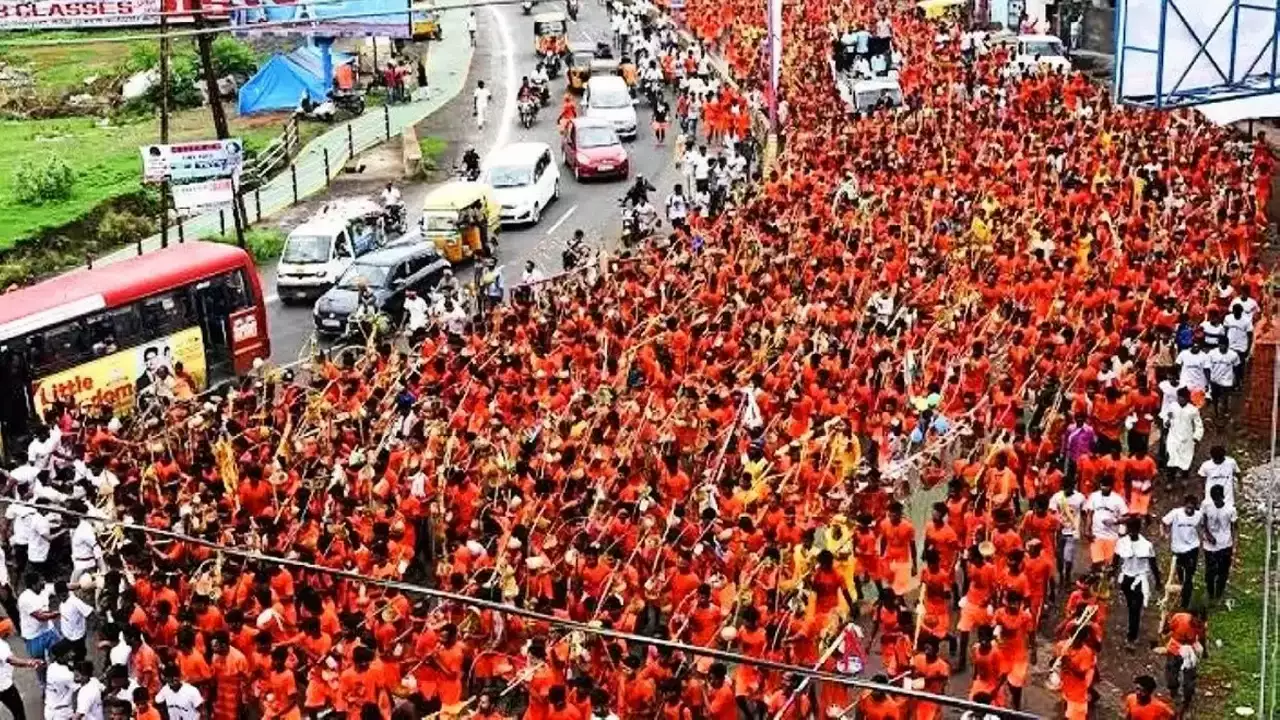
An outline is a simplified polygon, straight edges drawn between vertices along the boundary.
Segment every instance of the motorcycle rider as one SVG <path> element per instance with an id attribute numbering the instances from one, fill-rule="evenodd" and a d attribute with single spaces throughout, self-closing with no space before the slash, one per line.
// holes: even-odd
<path id="1" fill-rule="evenodd" d="M 561 110 L 558 119 L 558 124 L 562 135 L 567 133 L 572 122 L 577 116 L 577 107 L 571 94 L 566 93 L 563 98 Z"/>
<path id="2" fill-rule="evenodd" d="M 402 196 L 399 190 L 390 183 L 387 183 L 380 196 L 382 204 L 387 215 L 390 224 L 398 228 L 402 228 L 404 220 L 404 206 Z"/>
<path id="3" fill-rule="evenodd" d="M 567 0 L 566 5 L 567 12 L 571 20 L 576 21 L 579 7 L 578 0 Z"/>
<path id="4" fill-rule="evenodd" d="M 575 230 L 562 255 L 563 266 L 565 271 L 572 271 L 584 262 L 587 250 L 585 246 L 585 235 L 582 229 Z"/>
<path id="5" fill-rule="evenodd" d="M 544 63 L 539 61 L 529 79 L 531 86 L 537 91 L 538 100 L 545 105 L 549 97 L 549 93 L 548 89 L 549 79 Z"/>
<path id="6" fill-rule="evenodd" d="M 481 159 L 474 147 L 470 147 L 464 153 L 462 157 L 462 163 L 465 175 L 470 180 L 474 180 L 479 177 L 481 170 Z"/>
<path id="7" fill-rule="evenodd" d="M 656 192 L 656 188 L 645 178 L 643 174 L 637 173 L 636 179 L 633 185 L 628 190 L 624 199 L 634 206 L 648 203 L 648 192 Z"/>

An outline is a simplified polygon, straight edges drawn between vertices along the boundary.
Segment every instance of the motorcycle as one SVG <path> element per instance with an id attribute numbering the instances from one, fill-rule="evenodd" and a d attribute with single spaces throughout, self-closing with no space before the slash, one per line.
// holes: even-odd
<path id="1" fill-rule="evenodd" d="M 535 99 L 521 99 L 518 105 L 518 113 L 521 126 L 525 129 L 531 128 L 535 123 L 539 105 Z"/>
<path id="2" fill-rule="evenodd" d="M 656 79 L 650 78 L 641 81 L 639 91 L 651 108 L 657 106 L 657 101 L 663 91 L 662 85 L 660 81 Z"/>
<path id="3" fill-rule="evenodd" d="M 473 165 L 469 165 L 464 162 L 454 166 L 452 172 L 452 177 L 456 179 L 471 182 L 475 182 L 479 180 L 481 174 L 481 170 L 478 162 Z"/>
<path id="4" fill-rule="evenodd" d="M 401 202 L 396 204 L 389 205 L 384 208 L 384 226 L 387 232 L 402 236 L 407 230 L 407 219 L 404 205 Z"/>
<path id="5" fill-rule="evenodd" d="M 357 91 L 334 91 L 330 93 L 330 98 L 338 110 L 348 112 L 355 116 L 360 116 L 365 112 L 366 106 L 366 102 L 363 94 Z"/>
<path id="6" fill-rule="evenodd" d="M 531 14 L 534 4 L 533 0 L 524 0 L 521 5 L 523 14 L 527 15 Z"/>
<path id="7" fill-rule="evenodd" d="M 544 60 L 544 64 L 548 77 L 555 78 L 559 76 L 561 70 L 562 62 L 561 57 L 556 54 L 548 54 Z"/>
<path id="8" fill-rule="evenodd" d="M 647 203 L 638 207 L 624 198 L 618 202 L 622 209 L 622 239 L 625 249 L 630 250 L 638 246 L 642 241 L 656 233 L 661 226 L 661 221 L 653 207 Z"/>
<path id="9" fill-rule="evenodd" d="M 545 107 L 549 106 L 550 100 L 550 94 L 547 83 L 543 82 L 531 82 L 531 86 L 535 91 L 540 103 L 541 107 Z"/>

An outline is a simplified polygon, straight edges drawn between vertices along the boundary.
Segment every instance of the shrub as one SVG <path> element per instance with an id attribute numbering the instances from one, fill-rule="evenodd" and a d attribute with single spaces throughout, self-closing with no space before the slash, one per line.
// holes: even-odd
<path id="1" fill-rule="evenodd" d="M 250 229 L 245 232 L 246 247 L 256 262 L 261 263 L 273 261 L 280 257 L 287 237 L 283 231 L 275 228 L 267 228 L 265 229 Z"/>
<path id="2" fill-rule="evenodd" d="M 100 242 L 112 245 L 124 245 L 146 237 L 154 233 L 156 229 L 156 223 L 151 219 L 125 210 L 107 212 L 100 221 L 97 230 L 97 235 Z"/>
<path id="3" fill-rule="evenodd" d="M 159 47 L 157 43 L 144 42 L 130 44 L 128 48 L 129 54 L 123 65 L 124 70 L 130 74 L 146 71 L 159 66 Z"/>
<path id="4" fill-rule="evenodd" d="M 211 46 L 212 62 L 216 76 L 220 78 L 229 75 L 246 77 L 251 76 L 256 72 L 259 59 L 257 53 L 247 44 L 233 37 L 226 35 L 220 35 L 213 42 Z"/>
<path id="5" fill-rule="evenodd" d="M 66 200 L 71 196 L 75 182 L 75 173 L 60 157 L 49 155 L 42 164 L 34 160 L 28 160 L 17 169 L 14 178 L 15 194 L 19 202 L 26 205 L 41 205 L 45 203 Z"/>

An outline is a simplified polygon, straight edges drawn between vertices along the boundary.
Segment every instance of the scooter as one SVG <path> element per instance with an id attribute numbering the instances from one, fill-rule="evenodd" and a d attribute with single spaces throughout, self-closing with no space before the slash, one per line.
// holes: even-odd
<path id="1" fill-rule="evenodd" d="M 355 116 L 359 116 L 363 114 L 366 108 L 366 102 L 363 94 L 357 91 L 339 91 L 335 90 L 330 93 L 330 98 L 338 110 L 348 112 Z"/>
<path id="2" fill-rule="evenodd" d="M 532 99 L 526 99 L 520 101 L 518 105 L 518 113 L 521 126 L 525 129 L 529 129 L 535 124 L 538 108 L 538 102 Z"/>
<path id="3" fill-rule="evenodd" d="M 657 216 L 656 210 L 646 203 L 644 211 L 624 198 L 618 202 L 622 208 L 622 238 L 624 246 L 627 250 L 634 249 L 645 239 L 656 233 L 661 226 L 661 221 Z"/>
<path id="4" fill-rule="evenodd" d="M 555 78 L 560 74 L 562 61 L 559 55 L 553 53 L 547 55 L 543 61 L 548 77 Z"/>
<path id="5" fill-rule="evenodd" d="M 384 209 L 384 227 L 389 233 L 393 233 L 397 235 L 403 235 L 407 230 L 407 222 L 405 208 L 403 204 L 388 205 Z"/>
<path id="6" fill-rule="evenodd" d="M 550 94 L 547 83 L 541 82 L 531 82 L 531 86 L 537 94 L 541 107 L 547 107 L 550 102 Z"/>

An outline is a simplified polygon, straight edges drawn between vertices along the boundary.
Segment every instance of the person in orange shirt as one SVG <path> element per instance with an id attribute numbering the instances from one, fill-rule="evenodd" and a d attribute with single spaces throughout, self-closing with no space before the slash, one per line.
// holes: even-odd
<path id="1" fill-rule="evenodd" d="M 821 620 L 838 608 L 840 599 L 844 599 L 850 609 L 856 608 L 855 598 L 849 591 L 845 578 L 834 567 L 834 554 L 825 549 L 818 553 L 816 564 L 810 578 L 810 582 L 814 595 L 814 615 Z"/>
<path id="2" fill-rule="evenodd" d="M 879 689 L 875 689 L 865 692 L 856 704 L 856 717 L 860 720 L 903 720 L 907 719 L 906 704 L 902 699 L 890 695 Z M 871 682 L 878 685 L 888 685 L 890 681 L 888 676 L 884 674 L 877 674 L 871 678 Z"/>
<path id="3" fill-rule="evenodd" d="M 1145 447 L 1134 448 L 1132 457 L 1125 459 L 1123 466 L 1123 478 L 1127 504 L 1131 514 L 1145 516 L 1149 514 L 1153 483 L 1158 473 L 1158 468 L 1154 459 L 1148 455 Z"/>
<path id="4" fill-rule="evenodd" d="M 588 720 L 581 717 L 581 713 L 577 707 L 567 702 L 567 692 L 564 685 L 558 684 L 551 688 L 548 694 L 549 707 L 547 716 L 548 720 Z M 647 710 L 652 710 L 651 705 Z"/>
<path id="5" fill-rule="evenodd" d="M 704 720 L 738 720 L 738 709 L 737 700 L 731 686 L 727 681 L 727 667 L 723 664 L 718 662 L 711 665 L 708 679 L 707 694 L 707 712 Z"/>
<path id="6" fill-rule="evenodd" d="M 1028 647 L 1033 642 L 1034 622 L 1024 603 L 1023 595 L 1012 591 L 1006 594 L 1004 606 L 997 610 L 993 618 L 993 623 L 999 630 L 999 642 L 997 646 L 1001 674 L 1009 686 L 1013 709 L 1020 709 L 1022 705 L 1022 691 L 1027 681 L 1029 668 Z M 1033 649 L 1030 658 L 1034 659 Z"/>
<path id="7" fill-rule="evenodd" d="M 1165 672 L 1166 685 L 1171 695 L 1179 704 L 1179 716 L 1187 716 L 1193 700 L 1196 684 L 1196 665 L 1187 666 L 1184 662 L 1182 655 L 1187 648 L 1201 660 L 1206 655 L 1207 641 L 1205 630 L 1206 611 L 1201 607 L 1191 611 L 1184 610 L 1172 613 L 1166 621 L 1162 632 L 1170 636 L 1165 648 L 1166 661 Z"/>
<path id="8" fill-rule="evenodd" d="M 911 672 L 916 680 L 924 680 L 924 691 L 944 695 L 950 674 L 950 667 L 946 660 L 939 657 L 939 648 L 937 638 L 927 637 L 922 639 L 923 652 L 916 654 L 911 663 Z M 914 709 L 914 717 L 924 720 L 936 720 L 942 716 L 942 709 L 936 704 L 918 700 Z"/>
<path id="9" fill-rule="evenodd" d="M 134 712 L 133 716 L 134 720 L 163 720 L 161 715 L 157 708 L 152 704 L 152 695 L 145 686 L 135 687 L 132 693 L 133 707 Z"/>
<path id="10" fill-rule="evenodd" d="M 1141 675 L 1134 678 L 1134 692 L 1126 696 L 1123 702 L 1124 714 L 1124 720 L 1173 720 L 1177 715 L 1167 703 L 1155 696 L 1157 684 L 1154 678 L 1148 675 Z"/>
<path id="11" fill-rule="evenodd" d="M 451 623 L 442 628 L 440 634 L 440 644 L 431 660 L 437 670 L 437 686 L 438 696 L 442 705 L 446 706 L 455 704 L 463 698 L 463 672 L 467 655 L 466 646 L 457 638 L 457 627 Z"/>
<path id="12" fill-rule="evenodd" d="M 955 570 L 944 568 L 940 563 L 938 551 L 933 547 L 927 547 L 924 552 L 925 568 L 921 571 L 920 581 L 923 594 L 923 607 L 925 615 L 932 622 L 935 629 L 932 634 L 938 640 L 947 639 L 951 646 L 951 651 L 955 651 L 955 639 L 950 635 L 951 623 L 950 613 Z"/>
<path id="13" fill-rule="evenodd" d="M 276 647 L 272 652 L 272 664 L 271 671 L 263 681 L 262 705 L 264 712 L 264 720 L 301 720 L 301 715 L 296 680 L 293 670 L 286 666 L 289 655 L 287 647 Z"/>
<path id="14" fill-rule="evenodd" d="M 977 628 L 977 641 L 972 650 L 970 657 L 973 669 L 969 697 L 972 701 L 978 696 L 984 694 L 993 701 L 998 700 L 999 692 L 1004 682 L 998 650 L 993 644 L 994 636 L 992 625 L 983 625 Z"/>
<path id="15" fill-rule="evenodd" d="M 369 705 L 378 706 L 378 682 L 369 668 L 375 655 L 373 650 L 363 646 L 356 646 L 351 655 L 352 664 L 339 675 L 337 693 L 334 701 L 334 709 L 346 713 L 348 720 L 360 720 L 365 706 Z"/>
<path id="16" fill-rule="evenodd" d="M 970 633 L 978 627 L 988 622 L 987 606 L 992 600 L 996 571 L 994 565 L 988 562 L 981 546 L 972 546 L 970 550 L 964 580 L 965 586 L 957 628 L 960 632 L 959 641 L 959 658 L 958 671 L 963 673 L 967 658 Z"/>
<path id="17" fill-rule="evenodd" d="M 1096 653 L 1088 643 L 1088 633 L 1081 632 L 1075 635 L 1070 639 L 1060 644 L 1060 659 L 1061 693 L 1066 705 L 1065 716 L 1066 720 L 1087 720 L 1089 714 L 1090 692 L 1093 682 L 1097 660 Z"/>
<path id="18" fill-rule="evenodd" d="M 1120 449 L 1125 419 L 1129 413 L 1129 403 L 1122 395 L 1119 387 L 1110 384 L 1104 391 L 1102 397 L 1096 399 L 1092 407 L 1093 414 L 1092 423 L 1096 434 L 1095 451 L 1096 455 L 1105 455 Z"/>
<path id="19" fill-rule="evenodd" d="M 1027 577 L 1028 583 L 1027 599 L 1035 628 L 1039 627 L 1045 599 L 1055 594 L 1055 564 L 1053 558 L 1043 551 L 1044 546 L 1040 539 L 1032 538 L 1027 542 L 1026 556 L 1023 562 L 1023 570 Z"/>
<path id="20" fill-rule="evenodd" d="M 886 563 L 890 574 L 890 586 L 898 596 L 904 595 L 910 590 L 912 577 L 918 573 L 915 529 L 911 522 L 903 517 L 903 505 L 895 500 L 889 504 L 888 517 L 880 523 L 882 561 Z"/>
<path id="21" fill-rule="evenodd" d="M 214 688 L 212 714 L 212 720 L 238 720 L 244 697 L 248 696 L 249 682 L 249 666 L 244 654 L 230 645 L 228 632 L 219 629 L 211 638 L 213 684 Z"/>

